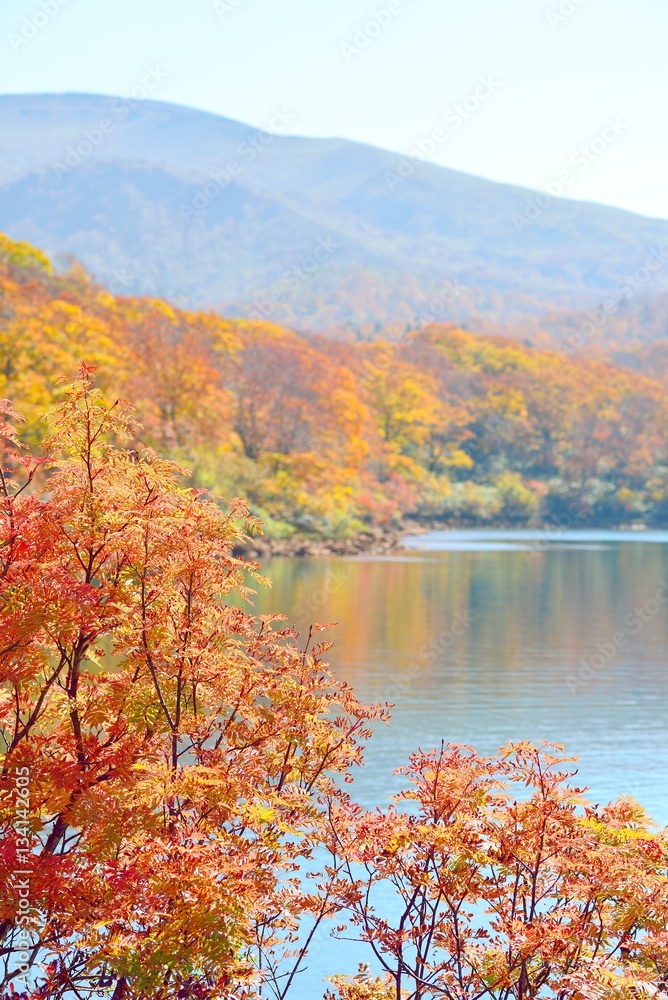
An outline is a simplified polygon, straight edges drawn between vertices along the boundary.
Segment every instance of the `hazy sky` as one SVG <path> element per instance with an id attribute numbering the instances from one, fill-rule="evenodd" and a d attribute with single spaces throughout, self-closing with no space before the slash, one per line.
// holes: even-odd
<path id="1" fill-rule="evenodd" d="M 668 219 L 668 0 L 413 0 L 162 0 L 0 0 L 0 93 L 76 91 L 126 95 L 140 86 L 148 71 L 156 68 L 163 80 L 152 88 L 151 97 L 208 110 L 260 126 L 266 125 L 275 108 L 286 108 L 294 117 L 293 133 L 315 136 L 342 136 L 410 154 L 445 122 L 450 122 L 426 148 L 434 162 L 487 177 L 537 188 L 554 181 L 584 145 L 588 169 L 578 169 L 563 194 L 612 204 Z"/>

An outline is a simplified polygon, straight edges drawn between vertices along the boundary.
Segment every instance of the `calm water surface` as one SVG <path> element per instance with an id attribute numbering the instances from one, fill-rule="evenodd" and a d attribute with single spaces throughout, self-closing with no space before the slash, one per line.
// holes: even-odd
<path id="1" fill-rule="evenodd" d="M 548 536 L 527 532 L 461 531 L 424 535 L 409 541 L 405 553 L 391 557 L 317 560 L 274 559 L 262 567 L 274 585 L 255 599 L 258 612 L 281 611 L 302 627 L 313 621 L 341 623 L 331 634 L 338 643 L 328 656 L 337 675 L 353 683 L 362 700 L 395 702 L 391 726 L 378 728 L 355 783 L 357 796 L 367 807 L 384 803 L 398 787 L 392 772 L 415 748 L 431 749 L 444 740 L 469 744 L 484 753 L 493 752 L 508 740 L 541 739 L 562 743 L 580 758 L 580 777 L 595 801 L 604 802 L 621 795 L 633 795 L 662 823 L 668 823 L 668 613 L 659 598 L 668 599 L 668 533 L 564 532 Z M 358 962 L 370 960 L 365 946 L 331 941 L 325 929 L 317 937 L 296 991 L 296 1000 L 313 1000 L 324 995 L 323 978 L 336 972 L 355 973 Z"/>
<path id="2" fill-rule="evenodd" d="M 392 772 L 415 748 L 431 749 L 443 740 L 470 744 L 482 753 L 493 752 L 507 741 L 523 739 L 556 741 L 580 757 L 580 778 L 591 790 L 591 797 L 599 803 L 624 794 L 635 796 L 660 823 L 668 823 L 668 613 L 660 599 L 668 594 L 668 532 L 560 532 L 548 536 L 522 531 L 460 531 L 425 535 L 408 540 L 405 552 L 392 557 L 309 560 L 273 559 L 262 567 L 274 585 L 255 600 L 258 611 L 282 611 L 301 626 L 311 621 L 339 621 L 329 659 L 337 675 L 353 683 L 362 700 L 395 702 L 391 726 L 379 727 L 367 753 L 367 764 L 356 779 L 357 795 L 368 806 L 384 803 L 398 786 Z"/>

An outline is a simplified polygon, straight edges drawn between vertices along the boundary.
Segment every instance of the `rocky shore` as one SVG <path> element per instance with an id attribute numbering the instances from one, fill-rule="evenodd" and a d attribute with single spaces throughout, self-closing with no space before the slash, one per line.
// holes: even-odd
<path id="1" fill-rule="evenodd" d="M 374 527 L 349 538 L 336 539 L 316 538 L 297 536 L 291 539 L 275 539 L 262 535 L 251 538 L 247 543 L 236 547 L 234 554 L 245 558 L 259 561 L 273 556 L 298 557 L 348 556 L 362 554 L 379 555 L 392 553 L 401 549 L 401 540 L 405 535 L 423 530 L 414 525 L 401 525 L 390 528 Z"/>

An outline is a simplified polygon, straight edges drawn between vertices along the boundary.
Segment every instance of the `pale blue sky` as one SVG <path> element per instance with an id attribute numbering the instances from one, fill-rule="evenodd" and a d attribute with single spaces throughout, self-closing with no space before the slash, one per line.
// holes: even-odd
<path id="1" fill-rule="evenodd" d="M 223 114 L 262 127 L 277 106 L 294 115 L 293 133 L 315 136 L 341 136 L 408 153 L 438 127 L 448 109 L 468 98 L 471 115 L 436 144 L 429 158 L 441 164 L 483 176 L 537 188 L 559 176 L 579 146 L 595 143 L 588 170 L 579 170 L 565 193 L 668 219 L 668 3 L 664 0 L 197 0 L 195 0 L 0 0 L 0 93 L 63 91 L 127 94 L 139 85 L 147 70 L 157 66 L 166 77 L 150 96 Z M 496 91 L 482 103 L 473 96 L 481 78 L 493 79 Z M 610 118 L 624 124 L 612 142 L 597 142 Z M 358 34 L 377 11 L 384 26 Z"/>

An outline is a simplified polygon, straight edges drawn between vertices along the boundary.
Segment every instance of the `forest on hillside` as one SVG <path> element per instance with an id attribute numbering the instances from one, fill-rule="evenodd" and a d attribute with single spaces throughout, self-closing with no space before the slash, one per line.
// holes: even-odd
<path id="1" fill-rule="evenodd" d="M 72 375 L 81 360 L 96 368 L 100 387 L 134 402 L 142 443 L 188 467 L 192 482 L 228 496 L 244 495 L 272 536 L 285 539 L 297 533 L 343 538 L 371 525 L 390 525 L 408 517 L 424 523 L 576 526 L 668 523 L 667 408 L 664 385 L 638 371 L 569 353 L 534 348 L 512 340 L 436 324 L 405 334 L 399 341 L 348 342 L 302 335 L 277 325 L 178 309 L 161 300 L 115 296 L 93 282 L 78 264 L 60 274 L 38 249 L 0 236 L 0 397 L 10 398 L 27 419 L 22 434 L 27 445 L 37 447 L 46 432 L 44 416 L 62 392 L 56 377 Z"/>
<path id="2" fill-rule="evenodd" d="M 442 740 L 439 749 L 413 752 L 394 774 L 403 784 L 391 802 L 365 809 L 355 784 L 368 740 L 390 721 L 391 703 L 364 704 L 323 659 L 333 642 L 315 640 L 332 625 L 312 623 L 304 636 L 280 614 L 253 615 L 242 609 L 263 579 L 233 551 L 252 523 L 247 505 L 182 485 L 180 467 L 149 450 L 133 450 L 130 406 L 104 397 L 83 362 L 50 415 L 48 455 L 23 449 L 17 432 L 24 420 L 7 399 L 0 402 L 0 652 L 0 888 L 0 1000 L 302 1000 L 323 994 L 300 979 L 318 954 L 326 961 L 325 1000 L 626 1000 L 667 997 L 668 840 L 642 807 L 627 797 L 602 806 L 584 796 L 574 758 L 553 742 L 508 741 L 491 756 Z M 345 948 L 354 941 L 368 958 L 354 974 Z M 435 641 L 418 655 L 439 657 Z"/>

